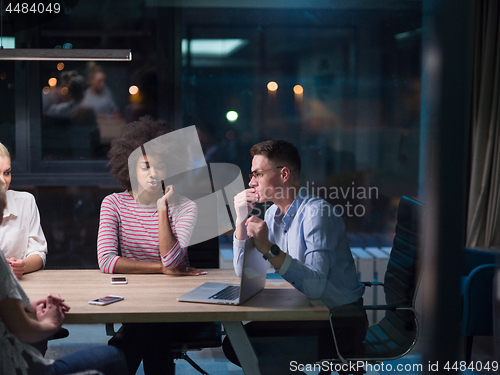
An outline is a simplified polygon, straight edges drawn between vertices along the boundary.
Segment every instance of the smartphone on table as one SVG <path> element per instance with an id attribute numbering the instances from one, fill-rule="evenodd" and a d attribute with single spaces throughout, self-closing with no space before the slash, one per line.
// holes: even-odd
<path id="1" fill-rule="evenodd" d="M 99 298 L 89 301 L 89 304 L 99 305 L 102 306 L 106 305 L 123 300 L 124 298 L 125 297 L 109 295 L 104 297 Z"/>
<path id="2" fill-rule="evenodd" d="M 115 276 L 111 277 L 111 284 L 127 284 L 127 278 L 124 276 Z"/>

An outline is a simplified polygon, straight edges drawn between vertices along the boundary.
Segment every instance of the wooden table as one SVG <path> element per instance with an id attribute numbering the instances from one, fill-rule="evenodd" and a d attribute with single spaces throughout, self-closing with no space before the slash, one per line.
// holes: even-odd
<path id="1" fill-rule="evenodd" d="M 223 323 L 226 332 L 230 338 L 245 374 L 260 374 L 257 358 L 243 328 L 241 321 L 327 320 L 330 312 L 320 300 L 311 300 L 285 282 L 269 280 L 265 289 L 240 306 L 219 305 L 179 302 L 175 298 L 208 281 L 240 283 L 233 270 L 216 270 L 209 270 L 207 275 L 194 277 L 178 277 L 162 275 L 127 275 L 128 285 L 112 285 L 110 281 L 111 275 L 102 273 L 98 270 L 44 270 L 25 275 L 21 279 L 22 286 L 30 298 L 44 297 L 47 292 L 60 294 L 72 309 L 67 313 L 65 322 L 83 324 L 141 322 L 204 322 L 219 321 Z M 90 305 L 87 301 L 108 295 L 117 295 L 125 297 L 123 301 L 104 306 Z"/>

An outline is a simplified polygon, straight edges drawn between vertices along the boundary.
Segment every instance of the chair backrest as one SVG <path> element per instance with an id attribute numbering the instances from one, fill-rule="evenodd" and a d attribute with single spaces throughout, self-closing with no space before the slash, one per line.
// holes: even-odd
<path id="1" fill-rule="evenodd" d="M 462 309 L 462 318 L 460 326 L 460 333 L 464 336 L 493 335 L 493 300 L 495 300 L 495 295 L 493 294 L 494 276 L 500 266 L 500 254 L 492 251 L 464 248 L 463 251 L 463 270 L 461 279 Z"/>
<path id="2" fill-rule="evenodd" d="M 417 251 L 419 235 L 419 219 L 422 204 L 416 200 L 403 196 L 400 201 L 398 209 L 396 229 L 391 252 L 384 281 L 384 288 L 387 304 L 395 304 L 401 306 L 413 306 L 416 289 L 417 275 L 417 266 L 418 256 Z"/>
<path id="3" fill-rule="evenodd" d="M 215 238 L 204 241 L 195 245 L 190 245 L 188 249 L 188 254 L 190 265 L 194 267 L 202 269 L 213 268 L 219 268 L 219 237 L 215 237 Z"/>
<path id="4" fill-rule="evenodd" d="M 207 239 L 193 245 L 189 245 L 188 252 L 189 261 L 191 266 L 202 269 L 213 268 L 219 268 L 219 257 L 220 250 L 219 241 L 219 237 L 215 236 L 214 238 Z M 217 201 L 203 200 L 203 204 L 198 204 L 198 215 L 196 224 L 193 233 L 193 239 L 198 233 L 209 234 L 218 234 L 218 208 Z M 195 202 L 204 198 L 210 193 L 193 195 L 192 193 L 189 198 L 194 200 Z"/>
<path id="5" fill-rule="evenodd" d="M 419 202 L 403 195 L 400 201 L 397 216 L 397 222 L 393 245 L 384 281 L 386 305 L 413 308 L 418 276 L 418 259 L 419 219 L 423 205 Z M 417 330 L 415 315 L 412 310 L 402 310 L 390 309 L 386 311 L 385 316 L 377 325 L 370 327 L 365 342 L 365 350 L 367 355 L 382 356 L 390 358 L 396 358 L 406 353 L 416 340 Z"/>
<path id="6" fill-rule="evenodd" d="M 487 264 L 496 264 L 500 265 L 500 253 L 470 248 L 463 248 L 462 271 L 461 276 L 466 277 L 475 269 L 480 266 Z"/>

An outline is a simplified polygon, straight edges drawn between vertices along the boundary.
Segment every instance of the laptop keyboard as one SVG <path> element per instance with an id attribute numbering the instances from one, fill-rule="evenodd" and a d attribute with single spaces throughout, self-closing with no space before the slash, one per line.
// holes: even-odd
<path id="1" fill-rule="evenodd" d="M 233 300 L 237 299 L 239 296 L 239 291 L 240 287 L 238 286 L 227 286 L 227 287 L 223 289 L 209 297 L 209 299 L 216 299 Z"/>

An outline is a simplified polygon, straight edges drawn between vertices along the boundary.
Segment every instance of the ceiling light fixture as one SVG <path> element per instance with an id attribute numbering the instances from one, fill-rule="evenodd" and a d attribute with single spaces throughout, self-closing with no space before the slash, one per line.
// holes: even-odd
<path id="1" fill-rule="evenodd" d="M 182 54 L 185 55 L 189 52 L 193 57 L 220 58 L 226 58 L 248 44 L 248 41 L 243 39 L 182 39 Z"/>
<path id="2" fill-rule="evenodd" d="M 44 61 L 51 61 L 55 60 L 60 61 L 132 61 L 132 54 L 130 49 L 74 49 L 70 48 L 56 49 L 39 49 L 25 48 L 21 49 L 9 48 L 4 48 L 3 43 L 3 16 L 0 15 L 0 60 L 21 60 Z M 0 0 L 0 9 L 3 9 L 3 0 Z"/>
<path id="3" fill-rule="evenodd" d="M 0 60 L 25 60 L 48 61 L 56 60 L 59 61 L 132 61 L 132 55 L 131 50 L 125 49 L 42 49 L 33 49 L 0 49 Z"/>

